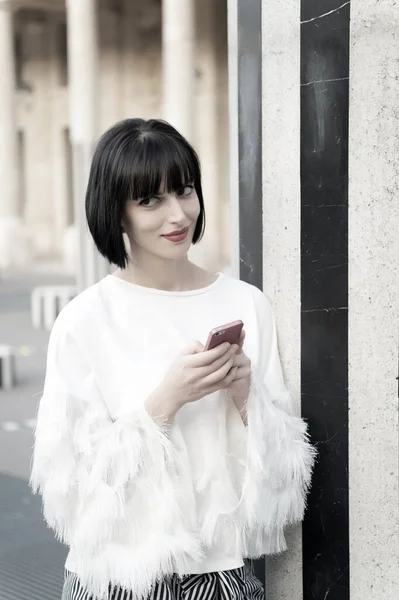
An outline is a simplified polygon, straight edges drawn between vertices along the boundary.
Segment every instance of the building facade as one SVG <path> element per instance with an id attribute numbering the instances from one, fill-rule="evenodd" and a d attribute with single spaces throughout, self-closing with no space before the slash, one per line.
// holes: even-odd
<path id="1" fill-rule="evenodd" d="M 229 261 L 228 214 L 227 11 L 225 0 L 69 0 L 40 0 L 8 1 L 0 0 L 0 74 L 3 100 L 0 112 L 0 139 L 3 187 L 0 196 L 1 268 L 16 267 L 48 257 L 60 258 L 60 268 L 75 269 L 71 254 L 78 236 L 76 229 L 84 230 L 84 188 L 93 147 L 100 134 L 115 122 L 126 117 L 165 118 L 185 134 L 195 146 L 202 160 L 208 226 L 205 241 L 193 253 L 198 262 L 221 268 Z M 83 247 L 87 240 L 80 240 L 80 260 L 85 253 Z"/>

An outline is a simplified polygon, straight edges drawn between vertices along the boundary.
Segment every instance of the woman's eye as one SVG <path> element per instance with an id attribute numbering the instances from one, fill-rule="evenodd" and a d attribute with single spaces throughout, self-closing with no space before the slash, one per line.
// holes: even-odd
<path id="1" fill-rule="evenodd" d="M 180 190 L 179 189 L 178 195 L 181 196 L 187 196 L 191 195 L 192 191 L 193 191 L 194 187 L 193 185 L 188 185 L 186 186 Z"/>
<path id="2" fill-rule="evenodd" d="M 154 196 L 154 197 L 145 198 L 140 201 L 139 204 L 141 206 L 147 207 L 151 207 L 157 204 L 160 200 L 160 199 Z"/>

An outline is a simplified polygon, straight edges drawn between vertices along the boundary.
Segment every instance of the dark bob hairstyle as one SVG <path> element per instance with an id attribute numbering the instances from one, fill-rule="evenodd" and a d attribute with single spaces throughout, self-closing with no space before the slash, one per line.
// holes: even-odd
<path id="1" fill-rule="evenodd" d="M 86 196 L 86 214 L 89 230 L 100 253 L 112 263 L 123 269 L 127 266 L 129 259 L 124 243 L 121 223 L 127 201 L 150 197 L 160 191 L 171 193 L 180 190 L 190 183 L 194 185 L 200 204 L 200 212 L 193 235 L 193 244 L 200 240 L 203 234 L 205 225 L 205 215 L 201 182 L 201 175 L 199 159 L 194 149 L 178 131 L 166 122 L 154 119 L 146 120 L 137 118 L 120 121 L 102 135 L 95 150 L 91 166 Z"/>

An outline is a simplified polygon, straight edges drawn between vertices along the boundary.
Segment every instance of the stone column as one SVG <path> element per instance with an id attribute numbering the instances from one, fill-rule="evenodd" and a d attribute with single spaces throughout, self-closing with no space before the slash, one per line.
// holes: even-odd
<path id="1" fill-rule="evenodd" d="M 0 269 L 14 266 L 24 259 L 22 232 L 18 194 L 18 165 L 17 142 L 17 130 L 15 108 L 16 100 L 15 67 L 13 32 L 13 18 L 10 1 L 0 0 L 0 88 L 1 92 L 0 113 L 0 179 L 1 183 L 0 198 Z"/>
<path id="2" fill-rule="evenodd" d="M 85 194 L 93 149 L 99 133 L 98 128 L 98 117 L 99 113 L 98 102 L 98 50 L 97 27 L 97 0 L 67 0 L 68 54 L 69 98 L 70 125 L 73 161 L 73 193 L 74 197 L 77 240 L 77 285 L 79 289 L 83 289 L 93 284 L 107 273 L 107 265 L 96 249 L 87 229 L 85 213 Z"/>
<path id="3" fill-rule="evenodd" d="M 202 183 L 207 223 L 203 240 L 198 248 L 193 249 L 192 255 L 195 262 L 201 261 L 201 265 L 209 269 L 219 271 L 221 266 L 220 260 L 222 241 L 221 218 L 221 207 L 224 200 L 219 193 L 219 185 L 222 178 L 221 159 L 218 150 L 219 133 L 218 106 L 223 93 L 218 76 L 218 35 L 223 36 L 223 28 L 217 24 L 218 11 L 214 0 L 202 0 L 197 6 L 195 23 L 197 40 L 196 47 L 196 64 L 198 77 L 195 90 L 194 105 L 196 118 L 194 131 L 195 145 L 201 159 L 202 173 Z"/>
<path id="4" fill-rule="evenodd" d="M 162 11 L 162 40 L 163 46 L 162 50 L 163 72 L 163 117 L 168 121 L 192 142 L 193 138 L 193 109 L 195 74 L 195 66 L 194 55 L 195 49 L 194 0 L 163 0 Z"/>

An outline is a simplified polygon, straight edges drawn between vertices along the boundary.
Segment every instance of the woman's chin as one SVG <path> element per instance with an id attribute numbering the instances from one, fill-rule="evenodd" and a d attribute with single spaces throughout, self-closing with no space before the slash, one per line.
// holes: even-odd
<path id="1" fill-rule="evenodd" d="M 151 254 L 156 255 L 159 259 L 170 260 L 178 260 L 186 257 L 190 248 L 191 244 L 182 244 L 170 245 L 170 247 L 157 248 L 157 249 L 153 248 L 149 251 Z"/>

